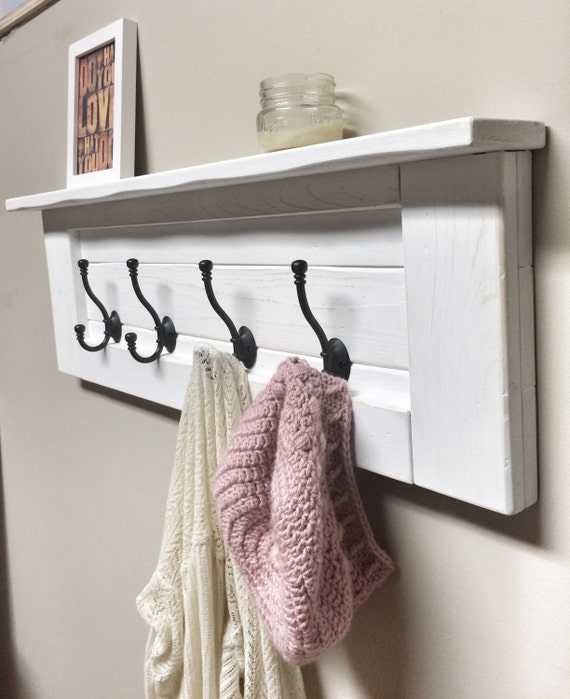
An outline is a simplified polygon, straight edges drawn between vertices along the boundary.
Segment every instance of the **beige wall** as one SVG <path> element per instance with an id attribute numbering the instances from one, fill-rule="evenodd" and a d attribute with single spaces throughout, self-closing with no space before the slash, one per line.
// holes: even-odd
<path id="1" fill-rule="evenodd" d="M 400 572 L 359 611 L 349 637 L 306 672 L 310 699 L 567 699 L 570 695 L 570 242 L 568 231 L 570 192 L 570 6 L 566 0 L 480 0 L 476 3 L 465 0 L 287 0 L 166 0 L 62 0 L 0 42 L 0 200 L 65 186 L 67 45 L 122 15 L 139 22 L 140 78 L 136 171 L 144 173 L 256 153 L 257 81 L 276 72 L 324 70 L 333 73 L 357 134 L 468 115 L 538 119 L 549 125 L 549 148 L 535 156 L 535 249 L 540 448 L 540 505 L 509 519 L 367 473 L 360 477 L 368 511 L 379 538 L 397 560 Z M 10 607 L 10 627 L 0 628 L 0 666 L 8 664 L 10 647 L 17 666 L 12 691 L 6 676 L 0 697 L 35 699 L 139 699 L 143 696 L 141 663 L 147 631 L 135 612 L 134 599 L 153 570 L 161 535 L 166 493 L 173 457 L 178 414 L 95 388 L 57 372 L 40 214 L 0 212 L 0 432 L 6 538 L 7 586 L 4 565 L 0 579 L 0 608 Z"/>

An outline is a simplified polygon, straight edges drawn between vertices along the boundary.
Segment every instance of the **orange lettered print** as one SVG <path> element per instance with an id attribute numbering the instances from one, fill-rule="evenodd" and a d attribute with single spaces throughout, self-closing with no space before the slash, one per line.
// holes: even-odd
<path id="1" fill-rule="evenodd" d="M 75 132 L 76 136 L 76 174 L 80 175 L 91 172 L 113 168 L 114 90 L 115 64 L 115 42 L 112 41 L 78 58 L 77 83 L 77 120 Z"/>

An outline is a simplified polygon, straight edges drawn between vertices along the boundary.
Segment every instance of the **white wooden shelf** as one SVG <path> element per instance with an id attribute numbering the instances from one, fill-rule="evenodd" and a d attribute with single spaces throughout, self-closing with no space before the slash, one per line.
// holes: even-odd
<path id="1" fill-rule="evenodd" d="M 8 210 L 42 210 L 59 369 L 83 379 L 170 406 L 181 407 L 195 344 L 203 340 L 230 351 L 226 328 L 208 304 L 198 269 L 200 259 L 214 260 L 213 282 L 218 300 L 237 324 L 250 326 L 260 350 L 250 376 L 253 392 L 259 391 L 285 356 L 298 354 L 320 367 L 319 344 L 298 308 L 290 265 L 295 258 L 308 260 L 307 292 L 312 309 L 328 335 L 342 338 L 355 362 L 349 383 L 354 400 L 356 458 L 361 467 L 510 515 L 536 501 L 536 442 L 531 215 L 531 151 L 545 145 L 545 126 L 537 122 L 465 118 L 329 143 L 7 200 Z M 101 315 L 83 291 L 76 261 L 89 259 L 90 283 L 107 308 L 119 311 L 125 332 L 137 331 L 141 354 L 155 347 L 154 323 L 133 293 L 125 263 L 130 256 L 140 259 L 139 280 L 144 293 L 160 315 L 172 316 L 180 336 L 175 351 L 149 366 L 133 361 L 123 340 L 96 354 L 83 351 L 75 339 L 73 326 L 80 321 L 88 327 L 88 341 L 95 343 L 102 337 Z"/>
<path id="2" fill-rule="evenodd" d="M 179 190 L 190 191 L 222 184 L 247 183 L 287 177 L 291 175 L 318 174 L 348 170 L 365 166 L 369 167 L 477 153 L 542 148 L 545 142 L 545 126 L 540 122 L 502 120 L 468 117 L 305 147 L 162 172 L 79 188 L 67 189 L 10 199 L 6 203 L 7 210 L 51 208 L 86 202 L 98 202 L 174 192 Z"/>

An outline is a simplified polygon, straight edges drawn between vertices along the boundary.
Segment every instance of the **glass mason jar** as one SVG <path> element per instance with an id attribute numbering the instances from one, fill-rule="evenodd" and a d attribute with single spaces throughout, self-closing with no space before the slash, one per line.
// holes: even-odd
<path id="1" fill-rule="evenodd" d="M 258 139 L 261 150 L 267 152 L 341 139 L 343 135 L 343 124 L 342 111 L 335 103 L 335 84 L 333 76 L 322 73 L 313 74 L 291 74 L 265 79 L 260 84 L 261 110 L 257 116 L 257 127 Z"/>

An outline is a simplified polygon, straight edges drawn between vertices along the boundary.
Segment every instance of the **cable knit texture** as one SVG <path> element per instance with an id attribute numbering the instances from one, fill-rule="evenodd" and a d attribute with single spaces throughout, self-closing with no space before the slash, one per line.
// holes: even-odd
<path id="1" fill-rule="evenodd" d="M 351 441 L 352 406 L 346 381 L 311 368 L 303 359 L 291 358 L 281 364 L 272 380 L 247 411 L 230 442 L 215 482 L 215 494 L 224 536 L 238 566 L 245 576 L 273 642 L 287 660 L 298 665 L 309 662 L 340 639 L 348 631 L 354 611 L 393 571 L 393 562 L 377 545 L 363 509 L 355 480 Z"/>
<path id="2" fill-rule="evenodd" d="M 179 426 L 175 461 L 168 498 L 163 538 L 157 567 L 149 582 L 137 599 L 137 609 L 150 628 L 145 657 L 145 692 L 148 699 L 306 699 L 300 670 L 285 663 L 272 644 L 260 621 L 259 616 L 242 575 L 236 570 L 223 541 L 213 495 L 213 477 L 228 441 L 249 402 L 249 392 L 245 370 L 236 358 L 202 345 L 194 353 L 192 371 Z"/>

